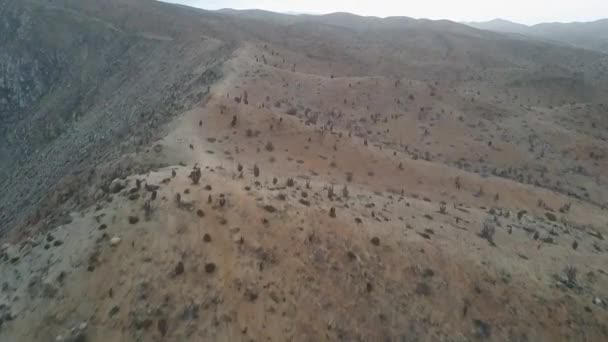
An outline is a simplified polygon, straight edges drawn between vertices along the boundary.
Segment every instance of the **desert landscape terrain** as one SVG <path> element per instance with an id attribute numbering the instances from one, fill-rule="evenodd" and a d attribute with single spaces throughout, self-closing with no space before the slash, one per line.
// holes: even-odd
<path id="1" fill-rule="evenodd" d="M 0 196 L 0 341 L 604 341 L 608 339 L 608 59 L 606 52 L 482 30 L 449 21 L 362 17 L 344 13 L 294 16 L 261 11 L 208 11 L 145 0 L 8 0 L 0 4 L 0 71 L 0 173 L 3 192 Z"/>

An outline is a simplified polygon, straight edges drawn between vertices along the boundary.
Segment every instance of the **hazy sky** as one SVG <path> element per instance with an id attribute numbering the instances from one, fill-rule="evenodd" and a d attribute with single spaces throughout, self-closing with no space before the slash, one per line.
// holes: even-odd
<path id="1" fill-rule="evenodd" d="M 163 0 L 169 2 L 180 3 L 206 9 L 219 9 L 224 8 L 247 9 L 256 8 L 279 12 L 301 12 L 319 14 L 335 12 L 349 12 L 361 15 L 368 15 L 384 17 L 389 16 L 407 16 L 416 18 L 447 19 L 458 21 L 484 21 L 499 17 L 526 24 L 535 24 L 541 22 L 555 22 L 590 21 L 608 17 L 608 0 L 413 0 L 273 0 Z"/>

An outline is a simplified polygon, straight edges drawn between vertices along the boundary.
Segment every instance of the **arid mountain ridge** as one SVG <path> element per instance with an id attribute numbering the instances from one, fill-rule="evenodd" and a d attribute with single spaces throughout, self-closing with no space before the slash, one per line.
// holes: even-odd
<path id="1" fill-rule="evenodd" d="M 496 19 L 486 22 L 476 22 L 464 23 L 470 26 L 481 29 L 499 32 L 519 34 L 569 45 L 577 47 L 600 51 L 608 54 L 608 19 L 602 19 L 590 22 L 558 23 L 542 23 L 530 26 L 516 23 L 501 19 Z"/>
<path id="2" fill-rule="evenodd" d="M 608 54 L 528 36 L 487 31 L 448 21 L 361 17 L 345 13 L 291 16 L 261 11 L 208 11 L 147 0 L 9 0 L 0 4 L 1 75 L 0 84 L 0 168 L 2 192 L 0 196 L 0 341 L 172 341 L 195 340 L 236 341 L 367 341 L 374 340 L 433 341 L 604 341 L 608 336 L 608 172 Z"/>

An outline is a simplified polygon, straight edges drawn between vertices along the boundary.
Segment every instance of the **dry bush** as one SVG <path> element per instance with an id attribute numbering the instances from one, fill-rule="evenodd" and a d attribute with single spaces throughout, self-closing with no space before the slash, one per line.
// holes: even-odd
<path id="1" fill-rule="evenodd" d="M 342 190 L 342 195 L 344 198 L 348 198 L 349 196 L 349 191 L 347 186 L 345 184 Z"/>
<path id="2" fill-rule="evenodd" d="M 146 221 L 148 221 L 150 219 L 152 212 L 151 200 L 146 200 L 146 202 L 144 204 L 144 210 L 145 216 L 144 216 Z"/>
<path id="3" fill-rule="evenodd" d="M 459 176 L 456 177 L 454 182 L 455 186 L 458 190 L 461 189 L 461 181 Z"/>
<path id="4" fill-rule="evenodd" d="M 346 174 L 346 178 L 347 182 L 350 182 L 348 183 L 352 182 L 353 178 L 353 173 L 351 172 L 347 172 Z"/>
<path id="5" fill-rule="evenodd" d="M 447 207 L 446 203 L 442 201 L 441 203 L 440 201 L 439 207 L 439 211 L 440 213 L 445 215 L 447 212 Z"/>
<path id="6" fill-rule="evenodd" d="M 483 223 L 483 226 L 481 231 L 479 234 L 480 237 L 487 240 L 492 246 L 496 246 L 493 239 L 494 238 L 495 230 L 495 226 L 494 221 L 491 217 L 487 217 Z"/>
<path id="7" fill-rule="evenodd" d="M 200 179 L 202 175 L 200 167 L 197 166 L 199 165 L 195 165 L 189 176 L 189 177 L 194 185 L 199 184 Z"/>
<path id="8" fill-rule="evenodd" d="M 575 287 L 576 286 L 577 278 L 577 274 L 578 272 L 576 267 L 574 266 L 568 266 L 564 268 L 564 273 L 566 277 L 566 285 L 571 288 Z"/>

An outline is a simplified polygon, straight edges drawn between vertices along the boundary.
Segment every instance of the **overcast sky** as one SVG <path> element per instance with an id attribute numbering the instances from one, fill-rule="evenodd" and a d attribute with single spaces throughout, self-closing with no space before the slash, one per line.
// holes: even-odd
<path id="1" fill-rule="evenodd" d="M 455 21 L 484 21 L 493 19 L 498 17 L 526 24 L 534 24 L 542 22 L 557 22 L 590 21 L 608 17 L 608 0 L 417 0 L 413 1 L 409 0 L 222 0 L 165 0 L 163 1 L 185 4 L 191 6 L 214 10 L 224 8 L 247 9 L 256 8 L 279 12 L 293 12 L 322 14 L 334 12 L 348 12 L 358 14 L 384 17 L 389 16 L 407 16 L 417 18 L 442 19 L 449 19 Z"/>

